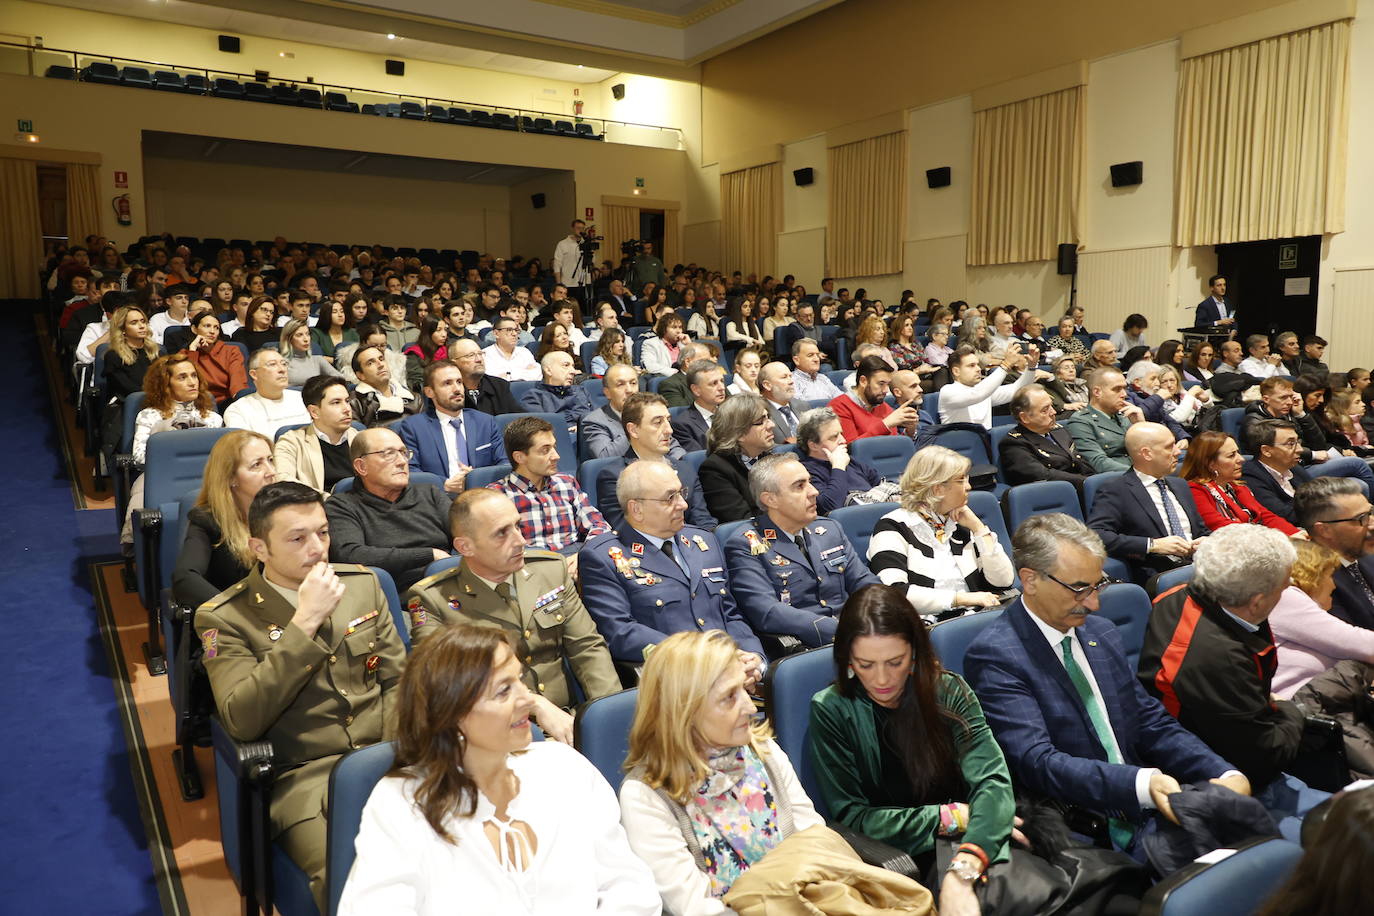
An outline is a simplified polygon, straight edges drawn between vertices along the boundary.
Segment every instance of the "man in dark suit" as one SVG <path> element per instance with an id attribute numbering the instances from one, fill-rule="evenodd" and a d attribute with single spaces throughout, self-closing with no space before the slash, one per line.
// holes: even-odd
<path id="1" fill-rule="evenodd" d="M 1022 582 L 1022 596 L 972 641 L 965 654 L 964 669 L 1017 782 L 1032 792 L 1107 818 L 1109 835 L 1118 849 L 1131 849 L 1138 830 L 1154 810 L 1174 821 L 1168 798 L 1185 783 L 1209 780 L 1246 795 L 1250 789 L 1244 777 L 1170 716 L 1160 702 L 1145 693 L 1126 654 L 1117 626 L 1096 616 L 1105 553 L 1101 540 L 1078 521 L 1060 513 L 1034 516 L 1019 528 L 1013 540 L 1013 561 Z"/>
<path id="2" fill-rule="evenodd" d="M 672 421 L 673 437 L 684 451 L 704 450 L 712 417 L 725 399 L 724 369 L 713 361 L 702 359 L 689 364 L 685 374 L 687 382 L 693 397 L 693 402 Z"/>
<path id="3" fill-rule="evenodd" d="M 453 494 L 464 490 L 466 474 L 473 468 L 493 466 L 507 461 L 501 431 L 493 418 L 484 412 L 466 408 L 466 392 L 459 367 L 450 360 L 435 360 L 426 370 L 425 394 L 431 403 L 424 411 L 407 417 L 394 427 L 405 446 L 411 450 L 410 466 L 412 471 L 423 471 L 441 476 L 445 480 L 444 489 Z"/>
<path id="4" fill-rule="evenodd" d="M 660 395 L 650 392 L 636 392 L 627 399 L 621 413 L 627 444 L 618 461 L 608 462 L 588 488 L 597 494 L 597 507 L 611 527 L 620 527 L 623 517 L 616 495 L 617 480 L 625 467 L 638 460 L 666 462 L 673 468 L 688 495 L 687 524 L 710 530 L 718 523 L 709 513 L 700 481 L 693 465 L 684 460 L 685 452 L 674 441 L 668 407 Z"/>
<path id="5" fill-rule="evenodd" d="M 1012 486 L 1044 480 L 1064 480 L 1072 483 L 1081 491 L 1083 481 L 1095 471 L 1078 453 L 1072 435 L 1056 421 L 1056 413 L 1052 399 L 1042 386 L 1033 384 L 1017 390 L 1009 403 L 1011 412 L 1018 422 L 1002 441 L 999 450 L 999 460 L 1006 483 Z"/>
<path id="6" fill-rule="evenodd" d="M 623 425 L 621 413 L 628 398 L 637 391 L 638 374 L 633 367 L 622 364 L 609 366 L 602 383 L 608 403 L 584 416 L 579 426 L 579 433 L 585 453 L 589 459 L 610 457 L 623 454 L 629 444 Z"/>
<path id="7" fill-rule="evenodd" d="M 1302 444 L 1295 424 L 1285 419 L 1261 419 L 1249 424 L 1244 430 L 1248 451 L 1255 456 L 1247 460 L 1242 469 L 1242 478 L 1261 505 L 1293 524 L 1297 524 L 1293 504 L 1295 488 L 1313 477 L 1301 467 Z"/>
<path id="8" fill-rule="evenodd" d="M 816 306 L 803 302 L 796 307 L 796 320 L 783 328 L 782 348 L 778 350 L 779 355 L 790 353 L 794 344 L 802 338 L 809 338 L 815 341 L 822 350 L 833 359 L 835 355 L 836 337 L 825 340 L 820 325 L 816 320 Z M 765 344 L 772 343 L 767 340 Z"/>
<path id="9" fill-rule="evenodd" d="M 1233 330 L 1236 322 L 1234 310 L 1226 298 L 1227 279 L 1223 276 L 1214 274 L 1209 281 L 1211 295 L 1196 306 L 1195 317 L 1195 327 L 1201 328 L 1210 327 L 1225 330 Z"/>
<path id="10" fill-rule="evenodd" d="M 758 387 L 765 400 L 778 440 L 792 443 L 796 441 L 797 431 L 801 416 L 809 407 L 808 403 L 794 398 L 794 379 L 792 371 L 782 362 L 774 361 L 766 364 L 761 368 L 758 377 Z"/>
<path id="11" fill-rule="evenodd" d="M 1349 478 L 1317 477 L 1296 488 L 1294 499 L 1295 523 L 1307 531 L 1312 541 L 1335 550 L 1341 557 L 1342 565 L 1333 575 L 1335 586 L 1330 613 L 1353 625 L 1374 630 L 1374 508 L 1358 482 Z"/>
<path id="12" fill-rule="evenodd" d="M 1143 421 L 1127 429 L 1125 444 L 1132 468 L 1119 477 L 1105 482 L 1096 492 L 1088 521 L 1089 527 L 1101 537 L 1109 555 L 1126 563 L 1147 576 L 1187 564 L 1201 538 L 1210 533 L 1198 513 L 1188 484 L 1180 478 L 1170 476 L 1176 465 L 1178 445 L 1167 427 Z"/>
<path id="13" fill-rule="evenodd" d="M 662 396 L 670 407 L 687 406 L 693 402 L 693 396 L 689 388 L 686 372 L 689 366 L 697 360 L 709 360 L 711 356 L 710 351 L 704 344 L 685 342 L 680 347 L 677 367 L 680 371 L 666 377 L 658 384 L 657 393 Z"/>
<path id="14" fill-rule="evenodd" d="M 464 390 L 465 406 L 492 416 L 510 413 L 519 413 L 527 411 L 512 395 L 509 382 L 486 374 L 483 352 L 479 344 L 474 339 L 462 339 L 448 348 L 449 357 L 461 371 Z"/>

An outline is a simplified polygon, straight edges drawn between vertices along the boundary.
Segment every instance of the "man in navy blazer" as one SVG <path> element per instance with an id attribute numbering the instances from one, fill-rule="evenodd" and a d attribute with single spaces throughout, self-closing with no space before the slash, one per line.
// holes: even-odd
<path id="1" fill-rule="evenodd" d="M 1226 298 L 1227 282 L 1225 276 L 1215 275 L 1209 279 L 1211 295 L 1197 306 L 1195 314 L 1195 328 L 1212 327 L 1224 330 L 1233 329 L 1235 325 L 1235 312 Z"/>
<path id="2" fill-rule="evenodd" d="M 446 491 L 456 493 L 463 489 L 466 475 L 472 468 L 497 465 L 507 461 L 501 432 L 493 417 L 475 409 L 465 409 L 466 391 L 459 367 L 449 359 L 433 361 L 426 370 L 424 392 L 430 403 L 422 412 L 407 417 L 393 428 L 413 454 L 410 460 L 411 470 L 436 474 L 444 478 Z"/>
<path id="3" fill-rule="evenodd" d="M 1171 475 L 1177 463 L 1178 444 L 1169 430 L 1161 424 L 1143 422 L 1130 425 L 1125 435 L 1125 446 L 1133 467 L 1116 478 L 1106 481 L 1097 489 L 1087 523 L 1102 540 L 1109 555 L 1148 575 L 1169 570 L 1188 563 L 1199 540 L 1210 532 L 1198 513 L 1188 483 Z"/>
<path id="4" fill-rule="evenodd" d="M 1078 520 L 1056 512 L 1026 520 L 1013 538 L 1013 560 L 1021 579 L 1023 594 L 973 640 L 965 654 L 964 669 L 1017 782 L 1032 792 L 1113 819 L 1112 840 L 1125 849 L 1134 844 L 1116 827 L 1139 828 L 1153 809 L 1174 820 L 1168 799 L 1183 784 L 1208 780 L 1249 795 L 1249 781 L 1185 728 L 1142 688 L 1114 623 L 1091 615 L 1097 610 L 1105 552 L 1101 540 Z"/>
<path id="5" fill-rule="evenodd" d="M 1330 613 L 1350 624 L 1374 630 L 1374 509 L 1359 482 L 1350 478 L 1318 477 L 1296 488 L 1294 500 L 1295 523 L 1307 531 L 1312 541 L 1336 551 L 1341 557 L 1341 566 L 1333 574 L 1334 589 Z"/>
<path id="6" fill-rule="evenodd" d="M 1252 422 L 1245 430 L 1248 448 L 1253 456 L 1244 462 L 1241 478 L 1262 506 L 1293 524 L 1298 524 L 1293 506 L 1295 488 L 1313 477 L 1301 467 L 1303 447 L 1295 424 L 1286 419 L 1265 419 Z"/>
<path id="7" fill-rule="evenodd" d="M 706 450 L 710 419 L 725 399 L 724 369 L 711 360 L 698 360 L 687 366 L 686 376 L 694 401 L 672 421 L 673 436 L 684 451 Z"/>

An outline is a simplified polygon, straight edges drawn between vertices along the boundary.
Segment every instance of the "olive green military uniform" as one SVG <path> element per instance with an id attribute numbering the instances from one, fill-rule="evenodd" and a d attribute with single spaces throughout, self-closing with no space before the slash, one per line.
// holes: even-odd
<path id="1" fill-rule="evenodd" d="M 524 567 L 512 575 L 513 600 L 509 602 L 469 569 L 466 562 L 416 583 L 406 594 L 405 604 L 411 619 L 411 638 L 414 646 L 443 625 L 459 623 L 500 627 L 512 633 L 518 655 L 524 665 L 524 682 L 559 707 L 569 708 L 574 700 L 562 662 L 565 655 L 588 700 L 622 690 L 607 647 L 585 607 L 567 571 L 565 558 L 551 551 L 526 550 Z"/>
<path id="2" fill-rule="evenodd" d="M 1132 466 L 1124 444 L 1125 434 L 1132 422 L 1121 414 L 1110 416 L 1089 405 L 1075 412 L 1063 425 L 1070 432 L 1079 453 L 1097 473 L 1126 471 Z"/>
<path id="3" fill-rule="evenodd" d="M 268 740 L 273 744 L 275 777 L 270 811 L 273 837 L 310 878 L 312 890 L 323 913 L 328 776 L 336 760 L 350 750 L 379 742 L 391 727 L 392 689 L 401 675 L 406 652 L 377 579 L 363 565 L 332 564 L 345 587 L 344 596 L 313 638 L 291 623 L 296 608 L 264 578 L 260 568 L 197 609 L 195 622 L 204 650 L 204 663 L 223 725 L 230 735 L 240 741 Z"/>

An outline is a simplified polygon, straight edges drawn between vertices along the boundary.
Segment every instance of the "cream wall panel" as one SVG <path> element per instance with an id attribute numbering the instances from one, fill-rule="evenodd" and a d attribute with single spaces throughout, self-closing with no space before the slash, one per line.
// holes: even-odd
<path id="1" fill-rule="evenodd" d="M 706 221 L 687 225 L 682 227 L 684 263 L 694 263 L 704 267 L 713 268 L 720 263 L 721 255 L 720 232 L 720 219 Z"/>
<path id="2" fill-rule="evenodd" d="M 932 297 L 939 298 L 943 303 L 968 298 L 968 271 L 965 264 L 967 236 L 959 235 L 905 242 L 905 257 L 904 288 L 910 288 L 921 302 Z"/>
<path id="3" fill-rule="evenodd" d="M 824 275 L 825 227 L 778 233 L 777 261 L 779 276 L 793 274 L 798 282 L 811 291 L 819 292 L 821 280 Z"/>
<path id="4" fill-rule="evenodd" d="M 482 251 L 492 253 L 503 251 L 510 251 L 511 227 L 511 216 L 507 206 L 496 206 L 483 210 L 484 245 Z"/>
<path id="5" fill-rule="evenodd" d="M 1210 294 L 1208 281 L 1217 271 L 1217 256 L 1214 248 L 1209 246 L 1174 249 L 1175 265 L 1173 271 L 1173 318 L 1170 328 L 1190 327 L 1194 323 L 1196 306 Z"/>
<path id="6" fill-rule="evenodd" d="M 1079 266 L 1077 303 L 1085 308 L 1087 325 L 1094 331 L 1109 332 L 1121 327 L 1126 316 L 1135 313 L 1145 316 L 1150 326 L 1145 338 L 1153 344 L 1176 336 L 1171 291 L 1173 277 L 1174 251 L 1169 245 L 1146 248 L 1079 253 Z"/>
<path id="7" fill-rule="evenodd" d="M 984 303 L 993 308 L 1008 304 L 1032 309 L 1037 315 L 1046 316 L 1061 314 L 1067 309 L 1070 289 L 1070 278 L 1056 274 L 1056 264 L 1052 260 L 1001 265 L 988 265 L 968 268 L 968 301 L 972 304 Z"/>
<path id="8" fill-rule="evenodd" d="M 907 236 L 911 239 L 939 239 L 957 235 L 964 236 L 968 233 L 971 193 L 973 117 L 971 96 L 956 98 L 909 112 Z M 945 166 L 951 167 L 951 186 L 932 190 L 927 184 L 926 170 Z"/>
<path id="9" fill-rule="evenodd" d="M 1374 339 L 1374 268 L 1334 270 L 1332 297 L 1332 320 L 1327 338 L 1330 342 L 1326 360 L 1333 369 L 1342 369 L 1357 365 L 1367 367 L 1371 362 L 1370 346 Z"/>
<path id="10" fill-rule="evenodd" d="M 828 217 L 828 161 L 825 135 L 818 135 L 785 145 L 783 153 L 782 195 L 784 220 L 783 232 L 795 232 L 826 227 Z M 797 187 L 792 172 L 803 167 L 813 168 L 813 183 L 805 187 Z M 822 257 L 817 269 L 824 270 Z"/>
<path id="11" fill-rule="evenodd" d="M 508 208 L 510 215 L 510 253 L 539 258 L 547 265 L 558 240 L 567 235 L 570 219 L 583 215 L 576 211 L 575 187 L 572 173 L 567 172 L 539 176 L 508 188 Z M 530 196 L 537 193 L 545 194 L 545 206 L 541 209 L 534 209 Z"/>

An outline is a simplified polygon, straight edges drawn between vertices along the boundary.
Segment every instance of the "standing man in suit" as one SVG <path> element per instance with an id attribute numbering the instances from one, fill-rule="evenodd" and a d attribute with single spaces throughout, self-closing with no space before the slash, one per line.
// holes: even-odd
<path id="1" fill-rule="evenodd" d="M 1143 421 L 1143 414 L 1140 408 L 1128 402 L 1126 380 L 1121 372 L 1113 368 L 1099 368 L 1091 372 L 1087 378 L 1090 394 L 1089 406 L 1079 410 L 1066 422 L 1065 427 L 1071 434 L 1079 452 L 1096 473 L 1112 471 L 1125 471 L 1130 465 L 1125 444 L 1126 433 L 1131 425 Z"/>
<path id="2" fill-rule="evenodd" d="M 434 360 L 426 369 L 424 391 L 431 404 L 424 412 L 407 417 L 395 427 L 403 442 L 413 453 L 410 461 L 411 469 L 435 474 L 445 479 L 444 489 L 452 494 L 464 490 L 466 474 L 473 468 L 493 466 L 507 461 L 500 430 L 492 417 L 479 411 L 466 409 L 466 391 L 459 368 L 451 360 Z"/>
<path id="3" fill-rule="evenodd" d="M 503 414 L 526 412 L 514 397 L 508 381 L 486 374 L 483 350 L 475 340 L 467 338 L 455 343 L 451 341 L 448 350 L 449 357 L 461 370 L 465 397 L 465 407 L 494 416 Z"/>
<path id="4" fill-rule="evenodd" d="M 621 473 L 630 463 L 641 460 L 665 462 L 672 467 L 688 494 L 687 524 L 711 530 L 718 522 L 708 512 L 701 483 L 693 466 L 684 460 L 685 452 L 674 440 L 669 411 L 662 397 L 652 392 L 635 392 L 627 400 L 621 414 L 628 444 L 620 456 L 620 461 L 608 462 L 592 485 L 597 496 L 597 505 L 610 527 L 618 528 L 624 520 L 616 495 L 617 482 Z"/>
<path id="5" fill-rule="evenodd" d="M 1095 471 L 1079 453 L 1069 432 L 1057 422 L 1053 401 L 1046 390 L 1038 383 L 1017 390 L 1009 404 L 1011 412 L 1018 422 L 1002 441 L 999 448 L 999 460 L 1005 481 L 1012 486 L 1044 480 L 1065 480 L 1072 483 L 1081 491 L 1083 481 Z"/>
<path id="6" fill-rule="evenodd" d="M 1242 469 L 1242 479 L 1262 506 L 1292 524 L 1298 525 L 1293 505 L 1295 488 L 1313 477 L 1300 466 L 1302 446 L 1295 424 L 1285 419 L 1259 419 L 1248 424 L 1244 431 L 1248 449 L 1254 457 L 1247 459 Z"/>
<path id="7" fill-rule="evenodd" d="M 777 439 L 790 443 L 795 443 L 800 417 L 808 408 L 808 404 L 794 397 L 794 379 L 792 371 L 782 362 L 774 361 L 766 364 L 761 368 L 757 380 L 759 391 L 765 399 L 770 418 L 774 425 Z"/>
<path id="8" fill-rule="evenodd" d="M 1013 536 L 1013 561 L 1022 582 L 1022 594 L 968 646 L 963 666 L 1016 781 L 1032 792 L 1107 819 L 1109 837 L 1118 849 L 1131 850 L 1141 827 L 1156 812 L 1176 823 L 1168 798 L 1181 790 L 1179 784 L 1207 780 L 1243 794 L 1250 794 L 1247 779 L 1177 722 L 1139 683 L 1114 623 L 1097 617 L 1105 554 L 1101 540 L 1079 521 L 1056 512 L 1027 519 Z"/>
<path id="9" fill-rule="evenodd" d="M 817 490 L 811 485 L 808 471 L 793 453 L 762 456 L 749 472 L 749 482 L 761 511 L 748 526 L 735 534 L 724 544 L 732 595 L 756 633 L 791 636 L 810 648 L 833 642 L 839 611 L 850 594 L 865 585 L 879 583 L 856 552 L 839 523 L 817 515 Z"/>
<path id="10" fill-rule="evenodd" d="M 662 462 L 640 461 L 625 468 L 617 484 L 617 497 L 625 519 L 617 529 L 590 540 L 580 557 L 584 601 L 616 659 L 634 665 L 642 664 L 647 652 L 666 636 L 679 631 L 722 629 L 729 633 L 747 656 L 746 675 L 753 682 L 762 676 L 764 649 L 741 615 L 729 592 L 725 558 L 713 533 L 685 525 L 686 495 L 673 468 Z"/>
<path id="11" fill-rule="evenodd" d="M 348 447 L 358 432 L 352 426 L 352 411 L 347 388 L 341 378 L 321 375 L 309 379 L 303 387 L 302 398 L 312 419 L 311 424 L 284 433 L 274 444 L 273 455 L 278 480 L 295 480 L 323 493 L 328 493 L 339 480 L 354 475 Z"/>
<path id="12" fill-rule="evenodd" d="M 705 345 L 700 343 L 684 341 L 679 348 L 679 361 L 676 366 L 680 371 L 666 377 L 660 382 L 657 391 L 665 400 L 669 407 L 686 406 L 691 405 L 693 398 L 686 374 L 689 366 L 698 360 L 708 360 L 712 359 L 710 349 Z"/>
<path id="13" fill-rule="evenodd" d="M 622 411 L 628 398 L 638 390 L 638 372 L 634 367 L 623 364 L 616 364 L 609 367 L 602 381 L 607 404 L 592 411 L 582 418 L 579 428 L 585 452 L 589 458 L 604 458 L 623 454 L 628 446 L 628 441 L 622 421 Z"/>
<path id="14" fill-rule="evenodd" d="M 702 359 L 690 364 L 686 372 L 687 382 L 693 397 L 692 404 L 672 422 L 673 436 L 684 451 L 705 450 L 707 435 L 715 412 L 724 401 L 726 396 L 723 368 L 713 361 Z"/>
<path id="15" fill-rule="evenodd" d="M 1342 566 L 1332 575 L 1335 586 L 1330 613 L 1351 624 L 1374 630 L 1374 508 L 1358 482 L 1348 478 L 1318 477 L 1296 487 L 1293 508 L 1297 524 L 1307 531 L 1312 541 L 1335 550 L 1342 557 Z"/>
<path id="16" fill-rule="evenodd" d="M 1214 275 L 1209 280 L 1210 296 L 1196 306 L 1195 319 L 1195 327 L 1201 328 L 1208 327 L 1234 331 L 1235 321 L 1235 312 L 1226 297 L 1227 281 L 1224 276 Z"/>
<path id="17" fill-rule="evenodd" d="M 1211 533 L 1197 511 L 1189 486 L 1181 478 L 1170 476 L 1177 464 L 1178 444 L 1167 428 L 1158 424 L 1143 422 L 1131 426 L 1124 437 L 1132 466 L 1119 477 L 1105 482 L 1097 490 L 1088 520 L 1089 527 L 1101 537 L 1108 554 L 1149 575 L 1187 564 L 1202 538 Z"/>

